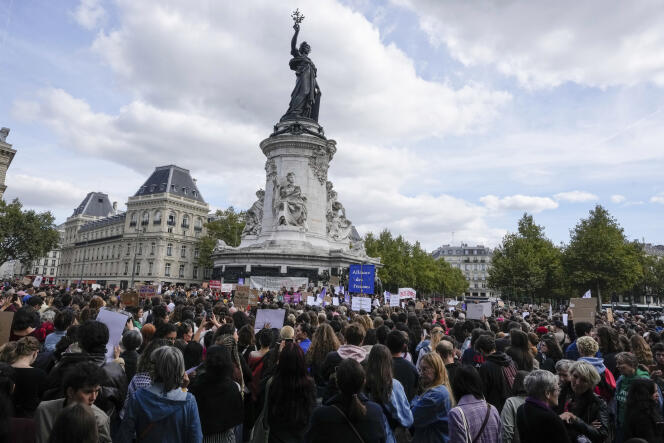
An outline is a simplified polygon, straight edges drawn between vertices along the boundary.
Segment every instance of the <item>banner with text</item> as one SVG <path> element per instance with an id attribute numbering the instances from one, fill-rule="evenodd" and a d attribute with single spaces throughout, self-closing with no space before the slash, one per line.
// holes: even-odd
<path id="1" fill-rule="evenodd" d="M 350 265 L 349 270 L 349 278 L 348 291 L 352 293 L 374 294 L 375 265 L 367 265 L 359 264 L 357 265 Z"/>
<path id="2" fill-rule="evenodd" d="M 415 299 L 416 297 L 416 292 L 414 289 L 410 288 L 399 288 L 398 290 L 399 298 L 402 299 L 408 299 L 410 298 Z"/>
<path id="3" fill-rule="evenodd" d="M 305 277 L 280 277 L 258 276 L 252 276 L 250 279 L 250 284 L 252 288 L 273 291 L 279 291 L 284 287 L 288 290 L 292 289 L 296 290 L 302 286 L 307 287 L 309 280 Z"/>

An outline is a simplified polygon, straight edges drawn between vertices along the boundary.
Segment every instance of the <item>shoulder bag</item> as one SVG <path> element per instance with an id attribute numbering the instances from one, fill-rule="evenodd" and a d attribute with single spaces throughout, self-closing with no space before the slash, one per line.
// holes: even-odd
<path id="1" fill-rule="evenodd" d="M 252 430 L 250 442 L 252 443 L 268 443 L 269 439 L 268 409 L 268 401 L 269 389 L 272 381 L 271 377 L 266 384 L 265 396 L 263 408 L 259 416 L 255 422 Z"/>
<path id="2" fill-rule="evenodd" d="M 460 411 L 464 426 L 465 440 L 464 438 L 465 443 L 476 443 L 484 431 L 489 419 L 491 409 L 491 405 L 487 402 L 485 402 L 487 406 L 487 411 L 484 420 L 480 429 L 477 435 L 471 440 L 471 436 L 469 426 L 465 415 L 462 408 L 458 405 L 457 407 Z"/>
<path id="3" fill-rule="evenodd" d="M 364 441 L 357 429 L 355 427 L 350 420 L 344 413 L 340 408 L 335 405 L 332 405 L 344 418 L 358 439 L 360 443 L 364 443 Z"/>

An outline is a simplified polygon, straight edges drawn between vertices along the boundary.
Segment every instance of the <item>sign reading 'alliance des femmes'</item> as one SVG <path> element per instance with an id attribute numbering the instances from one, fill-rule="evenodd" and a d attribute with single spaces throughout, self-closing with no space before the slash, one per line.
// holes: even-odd
<path id="1" fill-rule="evenodd" d="M 374 294 L 375 265 L 371 264 L 361 265 L 357 265 L 350 265 L 349 270 L 349 278 L 348 291 L 352 293 Z"/>

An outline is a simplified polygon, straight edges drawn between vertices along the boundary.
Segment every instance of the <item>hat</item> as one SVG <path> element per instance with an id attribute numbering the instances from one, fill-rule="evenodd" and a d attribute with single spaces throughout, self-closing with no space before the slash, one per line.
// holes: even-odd
<path id="1" fill-rule="evenodd" d="M 283 340 L 293 340 L 294 336 L 294 329 L 290 326 L 283 326 L 280 332 L 280 338 Z"/>
<path id="2" fill-rule="evenodd" d="M 545 326 L 541 326 L 537 328 L 536 331 L 537 334 L 544 334 L 548 333 L 548 328 L 545 327 Z"/>

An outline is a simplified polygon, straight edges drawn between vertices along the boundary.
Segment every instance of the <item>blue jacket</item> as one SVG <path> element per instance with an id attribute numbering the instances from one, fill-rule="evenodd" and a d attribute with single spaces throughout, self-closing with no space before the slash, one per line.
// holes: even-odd
<path id="1" fill-rule="evenodd" d="M 197 405 L 194 396 L 190 393 L 177 389 L 162 394 L 160 385 L 154 385 L 148 388 L 143 388 L 137 391 L 132 399 L 128 403 L 117 440 L 121 442 L 131 443 L 135 434 L 140 442 L 166 442 L 201 443 L 203 438 Z"/>
<path id="2" fill-rule="evenodd" d="M 392 392 L 389 399 L 389 403 L 381 405 L 384 415 L 383 425 L 386 435 L 386 443 L 397 443 L 392 430 L 391 426 L 400 426 L 409 429 L 413 424 L 413 417 L 408 400 L 402 385 L 397 379 L 393 379 Z"/>
<path id="3" fill-rule="evenodd" d="M 445 386 L 442 385 L 428 390 L 420 396 L 416 396 L 411 403 L 411 409 L 413 416 L 413 426 L 415 430 L 413 439 L 413 443 L 434 443 L 447 442 L 449 438 L 448 423 L 448 414 L 451 408 L 451 404 L 449 392 Z"/>

